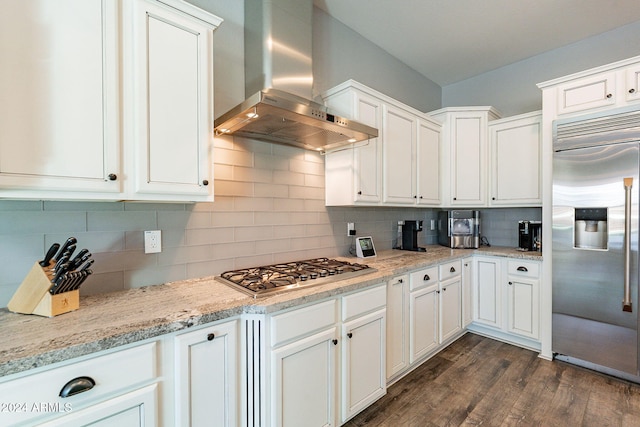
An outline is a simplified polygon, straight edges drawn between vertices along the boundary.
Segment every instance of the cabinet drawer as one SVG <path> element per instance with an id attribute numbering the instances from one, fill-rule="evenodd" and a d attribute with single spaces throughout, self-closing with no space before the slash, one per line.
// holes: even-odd
<path id="1" fill-rule="evenodd" d="M 47 405 L 58 408 L 63 411 L 67 408 L 77 410 L 86 405 L 97 401 L 106 395 L 126 390 L 157 378 L 157 351 L 155 342 L 101 356 L 42 372 L 30 375 L 0 384 L 0 395 L 5 397 L 4 402 L 23 405 L 24 411 L 0 414 L 0 425 L 7 425 L 36 418 L 48 418 L 61 414 L 32 409 Z M 95 386 L 89 390 L 64 398 L 58 396 L 67 383 L 80 377 L 89 377 L 95 382 Z"/>
<path id="2" fill-rule="evenodd" d="M 342 297 L 342 320 L 348 320 L 352 318 L 369 312 L 382 307 L 386 306 L 386 286 L 377 286 L 374 288 L 361 291 Z"/>
<path id="3" fill-rule="evenodd" d="M 439 279 L 442 281 L 460 275 L 462 271 L 462 260 L 456 260 L 446 263 L 439 265 Z"/>
<path id="4" fill-rule="evenodd" d="M 578 80 L 569 82 L 558 87 L 558 114 L 561 114 L 601 107 L 615 104 L 615 76 L 615 72 L 609 72 Z"/>
<path id="5" fill-rule="evenodd" d="M 311 334 L 322 329 L 335 324 L 337 312 L 336 305 L 336 300 L 330 300 L 303 308 L 294 310 L 273 316 L 271 320 L 271 345 L 274 347 L 282 343 Z"/>
<path id="6" fill-rule="evenodd" d="M 420 288 L 434 284 L 437 284 L 438 280 L 438 266 L 434 266 L 411 273 L 410 278 L 410 290 L 412 291 Z"/>
<path id="7" fill-rule="evenodd" d="M 540 263 L 533 261 L 508 261 L 508 275 L 517 275 L 534 278 L 539 278 L 539 273 Z"/>

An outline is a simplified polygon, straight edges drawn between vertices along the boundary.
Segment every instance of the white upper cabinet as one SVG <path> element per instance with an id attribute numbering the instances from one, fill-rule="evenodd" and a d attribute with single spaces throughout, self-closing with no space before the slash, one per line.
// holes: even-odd
<path id="1" fill-rule="evenodd" d="M 558 87 L 559 98 L 558 111 L 561 114 L 585 110 L 598 107 L 605 107 L 614 105 L 616 101 L 615 90 L 616 75 L 612 72 L 586 78 L 569 82 Z"/>
<path id="2" fill-rule="evenodd" d="M 524 205 L 528 206 L 541 205 L 541 111 L 521 115 L 493 121 L 489 123 L 490 149 L 490 176 L 491 184 L 489 206 L 508 206 Z"/>
<path id="3" fill-rule="evenodd" d="M 487 204 L 487 185 L 489 173 L 488 162 L 488 125 L 489 121 L 499 118 L 497 111 L 490 107 L 462 107 L 458 108 L 447 108 L 431 112 L 432 117 L 442 122 L 443 136 L 443 153 L 441 165 L 441 171 L 443 198 L 443 206 L 483 206 Z"/>
<path id="4" fill-rule="evenodd" d="M 383 94 L 354 81 L 350 80 L 328 91 L 323 97 L 327 106 L 340 113 L 378 129 L 379 137 L 366 143 L 356 143 L 353 148 L 341 149 L 329 153 L 325 156 L 326 206 L 346 205 L 401 206 L 436 205 L 440 203 L 439 161 L 440 151 L 440 124 L 426 115 Z"/>
<path id="5" fill-rule="evenodd" d="M 201 201 L 213 200 L 210 151 L 213 112 L 212 33 L 222 20 L 186 3 L 175 1 L 65 0 L 57 3 L 28 0 L 0 6 L 0 53 L 4 57 L 0 71 L 0 197 L 39 199 Z"/>
<path id="6" fill-rule="evenodd" d="M 611 108 L 623 107 L 636 103 L 640 100 L 640 55 L 628 59 L 537 84 L 539 88 L 543 89 L 545 96 L 554 102 L 547 101 L 544 106 L 545 114 L 554 117 L 566 115 L 575 115 L 604 110 Z"/>
<path id="7" fill-rule="evenodd" d="M 415 163 L 416 137 L 416 126 L 417 118 L 408 112 L 389 104 L 385 104 L 383 110 L 383 125 L 382 129 L 383 139 L 383 202 L 388 203 L 415 204 L 416 191 L 414 178 L 416 173 Z"/>
<path id="8" fill-rule="evenodd" d="M 356 143 L 354 147 L 333 151 L 326 154 L 325 159 L 325 176 L 326 182 L 325 189 L 326 205 L 330 206 L 341 205 L 362 205 L 378 204 L 382 199 L 382 149 L 379 137 L 371 140 Z M 326 96 L 325 101 L 330 108 L 348 117 L 380 130 L 382 123 L 382 105 L 381 101 L 354 87 L 342 85 Z"/>
<path id="9" fill-rule="evenodd" d="M 130 142 L 129 146 L 134 148 L 132 169 L 135 182 L 132 190 L 136 199 L 206 201 L 213 200 L 210 151 L 212 143 L 213 95 L 213 57 L 212 24 L 153 1 L 139 0 L 126 4 L 134 9 L 131 16 L 132 32 L 125 40 L 125 51 L 131 54 L 130 61 L 125 61 L 127 75 L 134 77 L 125 83 L 125 126 Z"/>
<path id="10" fill-rule="evenodd" d="M 24 1 L 4 3 L 0 7 L 0 53 L 2 57 L 0 74 L 0 197 L 51 197 L 57 195 L 86 199 L 102 198 L 95 193 L 118 199 L 122 190 L 120 155 L 119 108 L 118 5 L 117 1 L 85 0 L 67 0 L 60 2 Z"/>
<path id="11" fill-rule="evenodd" d="M 441 126 L 437 123 L 427 118 L 418 118 L 416 150 L 416 161 L 417 205 L 430 205 L 437 206 L 441 204 L 440 162 L 441 160 Z"/>

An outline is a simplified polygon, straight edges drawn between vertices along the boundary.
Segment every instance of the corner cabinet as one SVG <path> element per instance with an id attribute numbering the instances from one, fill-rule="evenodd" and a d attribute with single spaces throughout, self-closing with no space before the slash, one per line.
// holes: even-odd
<path id="1" fill-rule="evenodd" d="M 491 107 L 461 107 L 457 108 L 447 108 L 431 112 L 429 116 L 442 123 L 443 135 L 443 150 L 441 166 L 442 174 L 442 197 L 444 206 L 466 206 L 477 207 L 486 205 L 489 174 L 488 161 L 489 157 L 488 132 L 488 122 L 499 118 L 499 113 Z"/>
<path id="2" fill-rule="evenodd" d="M 346 116 L 377 128 L 380 136 L 367 142 L 355 143 L 353 147 L 328 152 L 325 158 L 326 206 L 355 205 L 382 206 L 436 206 L 440 204 L 440 124 L 426 115 L 357 82 L 351 80 L 326 92 L 323 97 L 328 107 Z"/>
<path id="3" fill-rule="evenodd" d="M 542 116 L 540 111 L 531 113 L 510 117 L 489 122 L 490 158 L 490 206 L 541 206 L 542 200 L 541 158 Z"/>
<path id="4" fill-rule="evenodd" d="M 0 46 L 0 52 L 8 65 L 0 70 L 0 108 L 7 112 L 0 119 L 3 136 L 0 140 L 0 197 L 20 199 L 197 201 L 213 201 L 211 147 L 213 111 L 212 67 L 212 33 L 222 20 L 185 2 L 174 0 L 155 1 L 147 0 L 70 0 L 65 8 L 46 7 L 42 2 L 25 1 L 16 6 L 0 6 L 0 39 L 13 41 Z M 28 34 L 35 36 L 17 39 L 10 34 Z M 32 13 L 36 3 L 43 13 Z"/>

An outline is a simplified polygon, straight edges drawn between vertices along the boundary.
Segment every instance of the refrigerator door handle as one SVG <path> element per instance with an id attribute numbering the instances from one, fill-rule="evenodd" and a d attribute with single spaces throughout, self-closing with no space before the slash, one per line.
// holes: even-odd
<path id="1" fill-rule="evenodd" d="M 632 303 L 630 293 L 630 259 L 631 225 L 631 191 L 633 183 L 633 178 L 624 178 L 625 200 L 625 217 L 624 250 L 624 299 L 622 305 L 622 310 L 626 312 L 632 312 Z"/>

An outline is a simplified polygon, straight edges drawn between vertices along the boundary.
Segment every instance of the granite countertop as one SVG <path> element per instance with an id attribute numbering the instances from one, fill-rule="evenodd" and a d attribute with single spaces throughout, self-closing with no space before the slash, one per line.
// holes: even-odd
<path id="1" fill-rule="evenodd" d="M 380 252 L 375 259 L 339 258 L 351 262 L 363 262 L 378 270 L 373 273 L 331 283 L 299 289 L 256 299 L 215 280 L 213 276 L 81 298 L 79 310 L 51 318 L 13 313 L 4 308 L 0 310 L 0 376 L 8 375 L 131 343 L 186 329 L 192 326 L 204 324 L 246 313 L 267 314 L 375 285 L 398 274 L 475 254 L 534 260 L 542 260 L 539 252 L 521 252 L 513 248 L 485 247 L 477 250 L 461 249 L 454 250 L 440 246 L 427 246 L 427 253 L 390 250 Z"/>

